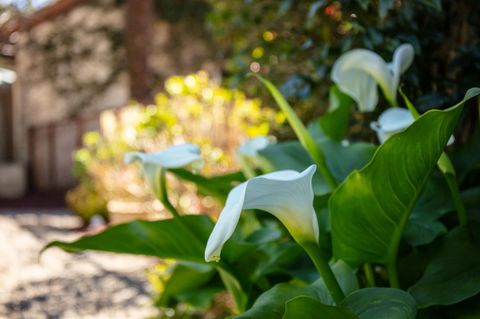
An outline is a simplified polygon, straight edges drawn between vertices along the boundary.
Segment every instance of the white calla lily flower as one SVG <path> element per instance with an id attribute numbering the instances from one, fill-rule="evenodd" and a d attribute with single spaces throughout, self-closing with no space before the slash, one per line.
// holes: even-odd
<path id="1" fill-rule="evenodd" d="M 313 242 L 318 242 L 319 231 L 317 219 L 313 205 L 314 195 L 312 185 L 312 177 L 317 167 L 313 165 L 301 172 L 286 170 L 278 171 L 256 177 L 236 186 L 229 194 L 225 205 L 207 243 L 205 254 L 205 261 L 219 261 L 223 245 L 232 235 L 238 223 L 242 211 L 249 209 L 259 209 L 271 213 L 281 221 L 296 241 L 300 243 Z"/>
<path id="2" fill-rule="evenodd" d="M 370 123 L 370 127 L 375 131 L 376 131 L 379 142 L 383 144 L 390 136 L 398 132 L 402 131 L 408 127 L 414 122 L 414 118 L 411 114 L 409 110 L 401 108 L 396 107 L 390 108 L 385 111 L 379 116 L 378 121 Z"/>
<path id="3" fill-rule="evenodd" d="M 125 154 L 124 161 L 128 164 L 139 160 L 143 164 L 151 164 L 167 168 L 178 168 L 188 166 L 186 165 L 191 165 L 196 168 L 201 168 L 203 164 L 203 161 L 200 155 L 200 149 L 198 146 L 191 144 L 179 144 L 159 152 L 146 153 L 138 152 L 132 152 Z"/>
<path id="4" fill-rule="evenodd" d="M 394 134 L 402 131 L 409 127 L 415 120 L 410 111 L 409 110 L 397 107 L 393 107 L 388 109 L 381 114 L 376 122 L 371 122 L 370 125 L 373 130 L 376 131 L 379 142 L 383 144 L 388 138 Z M 447 145 L 451 145 L 455 140 L 452 135 L 449 140 Z"/>
<path id="5" fill-rule="evenodd" d="M 142 168 L 145 178 L 156 195 L 160 198 L 162 190 L 161 180 L 162 171 L 165 169 L 172 169 L 190 166 L 195 170 L 201 169 L 204 163 L 200 153 L 200 149 L 198 146 L 191 144 L 178 144 L 159 152 L 146 153 L 138 152 L 132 152 L 125 154 L 124 159 L 125 163 L 128 164 L 138 161 L 142 163 Z"/>
<path id="6" fill-rule="evenodd" d="M 391 63 L 386 63 L 381 56 L 372 51 L 364 49 L 354 49 L 342 55 L 334 64 L 331 77 L 340 89 L 351 97 L 356 101 L 361 112 L 369 112 L 374 110 L 378 102 L 377 84 L 379 85 L 389 103 L 396 106 L 396 92 L 400 79 L 400 75 L 406 71 L 412 63 L 414 58 L 414 50 L 411 44 L 403 44 L 396 49 Z"/>
<path id="7" fill-rule="evenodd" d="M 270 137 L 264 136 L 260 136 L 253 138 L 246 141 L 240 146 L 238 150 L 238 156 L 254 157 L 258 156 L 258 152 L 264 149 L 268 146 L 274 142 L 274 139 Z"/>

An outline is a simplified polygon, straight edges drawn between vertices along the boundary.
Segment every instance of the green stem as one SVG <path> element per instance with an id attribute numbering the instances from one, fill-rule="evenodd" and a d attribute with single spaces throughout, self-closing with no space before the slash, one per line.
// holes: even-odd
<path id="1" fill-rule="evenodd" d="M 444 176 L 446 180 L 452 197 L 459 221 L 462 226 L 466 225 L 468 222 L 466 210 L 463 203 L 461 199 L 459 188 L 456 179 L 456 172 L 454 167 L 451 161 L 444 151 L 436 164 Z"/>
<path id="2" fill-rule="evenodd" d="M 387 268 L 390 284 L 391 287 L 394 288 L 400 288 L 399 280 L 396 262 L 396 258 L 394 258 L 391 262 L 387 264 Z"/>
<path id="3" fill-rule="evenodd" d="M 467 225 L 468 221 L 467 214 L 465 207 L 461 198 L 460 193 L 456 179 L 454 175 L 448 173 L 444 174 L 444 175 L 451 193 L 452 198 L 456 209 L 460 225 L 463 226 Z"/>
<path id="4" fill-rule="evenodd" d="M 367 281 L 368 286 L 370 287 L 374 287 L 376 286 L 374 273 L 372 265 L 369 263 L 365 263 L 364 266 L 364 271 Z"/>
<path id="5" fill-rule="evenodd" d="M 240 165 L 242 171 L 246 179 L 250 179 L 256 177 L 257 175 L 254 169 L 247 158 L 246 157 L 242 155 L 238 155 L 238 161 Z"/>
<path id="6" fill-rule="evenodd" d="M 332 191 L 337 187 L 337 182 L 333 175 L 327 166 L 324 154 L 307 129 L 290 105 L 278 90 L 271 82 L 256 74 L 255 75 L 267 88 L 278 105 L 285 115 L 285 116 L 300 142 L 305 149 L 310 155 L 313 160 L 318 166 L 319 171 L 326 181 Z"/>
<path id="7" fill-rule="evenodd" d="M 328 168 L 323 153 L 318 146 L 314 141 L 310 134 L 307 132 L 308 136 L 307 140 L 309 140 L 308 146 L 303 145 L 307 150 L 314 161 L 318 166 L 319 171 L 326 181 L 332 191 L 338 186 L 337 182 L 330 170 Z"/>
<path id="8" fill-rule="evenodd" d="M 173 218 L 178 218 L 181 216 L 169 200 L 167 191 L 166 182 L 166 169 L 162 167 L 162 168 L 157 169 L 156 174 L 157 172 L 156 181 L 158 184 L 156 193 L 157 197 L 167 210 L 171 213 Z"/>
<path id="9" fill-rule="evenodd" d="M 316 242 L 307 242 L 302 244 L 302 246 L 310 257 L 323 280 L 334 302 L 338 305 L 342 302 L 345 296 L 327 261 L 321 256 L 319 247 Z"/>
<path id="10" fill-rule="evenodd" d="M 158 199 L 171 214 L 174 220 L 176 220 L 182 227 L 188 231 L 195 237 L 196 241 L 191 243 L 199 248 L 199 251 L 204 251 L 205 244 L 203 243 L 203 239 L 183 220 L 182 220 L 181 216 L 177 210 L 172 204 L 169 199 L 167 191 L 166 180 L 166 175 L 167 169 L 160 166 L 155 172 L 155 181 L 157 184 L 155 188 L 155 192 Z"/>

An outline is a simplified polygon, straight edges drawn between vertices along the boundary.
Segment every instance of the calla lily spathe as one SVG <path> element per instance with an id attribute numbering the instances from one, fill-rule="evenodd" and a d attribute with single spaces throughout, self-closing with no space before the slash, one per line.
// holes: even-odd
<path id="1" fill-rule="evenodd" d="M 238 156 L 254 157 L 258 157 L 258 152 L 264 149 L 268 146 L 274 142 L 274 139 L 270 137 L 264 136 L 259 136 L 254 138 L 253 138 L 246 141 L 239 147 L 238 152 Z"/>
<path id="2" fill-rule="evenodd" d="M 384 143 L 390 136 L 405 129 L 409 126 L 414 122 L 414 118 L 411 114 L 409 110 L 401 108 L 395 107 L 394 108 L 390 108 L 385 111 L 379 116 L 378 121 L 370 123 L 371 128 L 376 131 L 378 139 L 380 143 Z"/>
<path id="3" fill-rule="evenodd" d="M 402 131 L 409 127 L 415 120 L 410 111 L 406 109 L 397 107 L 393 107 L 388 109 L 381 114 L 376 122 L 371 122 L 370 125 L 373 130 L 376 131 L 379 142 L 383 144 L 388 138 L 394 134 Z M 455 140 L 453 136 L 449 140 L 447 145 L 451 145 Z"/>
<path id="4" fill-rule="evenodd" d="M 391 106 L 396 104 L 396 93 L 400 78 L 400 75 L 406 71 L 412 63 L 414 58 L 414 50 L 411 44 L 403 44 L 396 49 L 391 63 L 387 63 L 376 53 L 372 51 L 364 49 L 354 49 L 342 55 L 334 64 L 331 76 L 333 80 L 341 90 L 347 94 L 357 102 L 360 111 L 365 112 L 369 112 L 374 110 L 378 102 L 377 82 Z"/>
<path id="5" fill-rule="evenodd" d="M 187 166 L 192 166 L 193 169 L 201 169 L 204 163 L 200 153 L 200 149 L 198 146 L 191 144 L 178 144 L 159 152 L 146 153 L 138 152 L 132 152 L 125 154 L 124 159 L 125 163 L 129 164 L 138 161 L 142 163 L 143 174 L 157 196 L 158 196 L 160 189 L 160 173 L 162 169 L 179 168 Z"/>
<path id="6" fill-rule="evenodd" d="M 179 168 L 192 164 L 195 168 L 203 166 L 203 161 L 200 155 L 200 149 L 198 146 L 191 144 L 178 144 L 159 152 L 146 153 L 138 152 L 132 152 L 125 154 L 124 159 L 127 164 L 137 161 L 139 161 L 143 164 L 151 164 L 167 168 Z"/>
<path id="7" fill-rule="evenodd" d="M 248 209 L 259 209 L 271 213 L 281 221 L 296 241 L 300 243 L 311 242 L 318 242 L 319 231 L 317 219 L 313 205 L 314 194 L 312 187 L 312 177 L 316 169 L 315 164 L 301 172 L 286 170 L 278 171 L 256 177 L 236 186 L 229 194 L 224 208 L 208 240 L 205 252 L 205 261 L 218 261 L 224 244 L 232 235 L 238 223 L 242 211 Z"/>

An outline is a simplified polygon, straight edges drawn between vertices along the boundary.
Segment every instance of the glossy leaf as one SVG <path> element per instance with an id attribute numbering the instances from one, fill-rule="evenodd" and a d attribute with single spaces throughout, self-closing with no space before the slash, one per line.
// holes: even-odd
<path id="1" fill-rule="evenodd" d="M 325 305 L 318 301 L 312 298 L 300 296 L 292 299 L 287 302 L 285 308 L 285 313 L 282 319 L 309 319 L 313 318 L 324 319 L 359 319 L 352 312 L 344 308 L 333 306 Z"/>
<path id="2" fill-rule="evenodd" d="M 348 309 L 361 319 L 415 319 L 417 310 L 415 300 L 406 292 L 400 289 L 386 288 L 365 288 L 354 292 L 347 296 L 345 300 L 342 302 L 342 306 Z"/>
<path id="3" fill-rule="evenodd" d="M 366 143 L 357 143 L 347 146 L 343 146 L 328 139 L 316 140 L 326 155 L 327 165 L 338 182 L 343 181 L 349 173 L 355 169 L 361 168 L 369 161 L 373 154 L 375 149 L 373 145 Z M 303 170 L 314 163 L 299 142 L 290 141 L 271 145 L 259 152 L 261 157 L 270 164 L 274 170 L 291 169 L 299 171 Z M 322 195 L 330 192 L 328 184 L 318 172 L 313 176 L 313 185 L 315 194 Z"/>
<path id="4" fill-rule="evenodd" d="M 434 110 L 423 115 L 404 131 L 394 135 L 381 145 L 368 165 L 359 171 L 354 171 L 332 195 L 329 202 L 331 218 L 333 248 L 336 258 L 346 260 L 353 268 L 366 262 L 389 263 L 395 260 L 401 237 L 410 213 L 427 179 L 444 149 L 462 111 L 464 102 L 480 93 L 480 89 L 471 89 L 460 103 L 445 111 Z"/>
<path id="5" fill-rule="evenodd" d="M 209 235 L 214 225 L 207 215 L 186 215 L 176 219 L 172 219 L 157 221 L 135 221 L 110 227 L 97 234 L 85 236 L 73 242 L 54 241 L 47 245 L 43 250 L 53 247 L 59 247 L 66 251 L 74 252 L 89 250 L 151 256 L 196 262 L 200 264 L 204 263 L 204 250 Z M 219 272 L 227 290 L 231 293 L 239 310 L 244 310 L 247 298 L 242 289 L 240 284 L 236 278 L 226 270 L 220 268 L 219 264 L 214 265 Z M 232 241 L 232 245 L 242 251 L 244 247 Z"/>
<path id="6" fill-rule="evenodd" d="M 472 228 L 459 227 L 450 232 L 445 238 L 442 246 L 438 252 L 432 259 L 428 265 L 422 278 L 413 286 L 409 290 L 416 300 L 420 307 L 427 307 L 433 305 L 447 305 L 454 304 L 480 293 L 480 240 L 479 235 L 480 228 L 478 224 L 472 223 Z"/>
<path id="7" fill-rule="evenodd" d="M 270 318 L 268 319 L 282 318 L 285 310 L 285 303 L 291 299 L 300 296 L 305 296 L 310 297 L 326 305 L 332 305 L 333 302 L 322 279 L 320 279 L 308 286 L 297 286 L 287 283 L 278 284 L 271 289 L 263 293 L 255 302 L 249 310 L 236 318 Z M 354 272 L 343 261 L 338 261 L 332 268 L 333 271 L 343 291 L 347 294 L 358 289 L 358 283 Z"/>
<path id="8" fill-rule="evenodd" d="M 152 256 L 163 258 L 170 258 L 203 263 L 204 246 L 206 242 L 213 225 L 208 216 L 204 215 L 188 215 L 181 217 L 181 221 L 176 219 L 172 219 L 157 221 L 135 221 L 110 227 L 99 233 L 82 237 L 76 241 L 70 242 L 55 241 L 48 244 L 44 249 L 52 247 L 58 247 L 70 252 L 90 250 Z"/>

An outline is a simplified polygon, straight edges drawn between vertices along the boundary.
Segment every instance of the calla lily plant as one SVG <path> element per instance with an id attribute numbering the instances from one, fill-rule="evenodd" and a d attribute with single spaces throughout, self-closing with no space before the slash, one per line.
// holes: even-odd
<path id="1" fill-rule="evenodd" d="M 204 162 L 200 154 L 200 149 L 198 146 L 191 144 L 178 144 L 159 152 L 148 153 L 136 152 L 132 152 L 125 154 L 124 159 L 125 163 L 129 164 L 137 161 L 141 162 L 144 176 L 156 196 L 162 203 L 172 214 L 175 218 L 179 215 L 177 211 L 168 199 L 168 196 L 166 190 L 166 181 L 165 174 L 167 169 L 179 168 L 189 166 L 196 170 L 201 169 L 204 163 Z"/>
<path id="2" fill-rule="evenodd" d="M 148 153 L 136 152 L 132 152 L 125 154 L 124 161 L 128 164 L 139 160 L 144 165 L 154 165 L 155 167 L 176 168 L 184 167 L 190 165 L 196 168 L 201 168 L 203 164 L 203 161 L 200 154 L 200 149 L 198 146 L 191 144 L 178 144 L 159 152 Z"/>
<path id="3" fill-rule="evenodd" d="M 240 146 L 238 150 L 238 156 L 253 157 L 254 157 L 258 156 L 258 152 L 264 149 L 268 146 L 274 142 L 274 139 L 270 137 L 266 136 L 259 136 L 254 138 L 253 138 L 246 141 L 242 144 Z"/>
<path id="4" fill-rule="evenodd" d="M 377 84 L 379 85 L 388 102 L 393 106 L 397 105 L 396 98 L 396 94 L 400 79 L 400 75 L 406 71 L 412 63 L 414 58 L 414 50 L 411 44 L 403 44 L 396 49 L 394 53 L 392 62 L 388 63 L 379 55 L 372 51 L 364 49 L 354 49 L 342 55 L 334 64 L 331 76 L 332 79 L 342 91 L 351 97 L 356 101 L 361 112 L 370 112 L 374 110 L 378 102 Z"/>
<path id="5" fill-rule="evenodd" d="M 232 235 L 238 223 L 242 211 L 249 209 L 259 209 L 272 214 L 282 222 L 297 243 L 301 245 L 309 255 L 323 279 L 332 297 L 338 305 L 344 298 L 344 294 L 327 262 L 319 252 L 318 240 L 319 236 L 319 229 L 317 217 L 313 205 L 314 194 L 312 184 L 312 178 L 316 168 L 314 164 L 302 171 L 284 170 L 258 176 L 236 186 L 229 194 L 224 208 L 208 240 L 205 251 L 205 261 L 219 261 L 222 247 Z"/>

